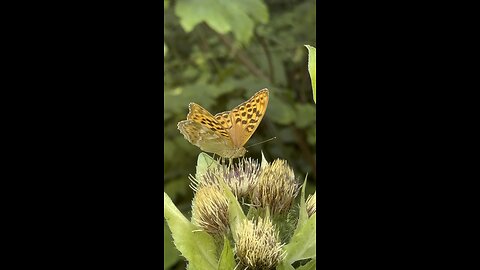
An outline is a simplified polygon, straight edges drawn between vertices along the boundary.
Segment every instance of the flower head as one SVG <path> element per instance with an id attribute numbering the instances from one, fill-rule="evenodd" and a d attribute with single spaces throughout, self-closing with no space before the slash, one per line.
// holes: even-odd
<path id="1" fill-rule="evenodd" d="M 286 213 L 289 210 L 299 190 L 299 186 L 295 178 L 293 170 L 290 168 L 285 160 L 278 159 L 262 168 L 259 179 L 254 189 L 252 199 L 252 203 L 257 206 L 264 208 L 268 206 L 272 214 Z"/>
<path id="2" fill-rule="evenodd" d="M 268 218 L 263 219 L 260 217 L 255 221 L 257 222 L 245 219 L 243 223 L 239 227 L 237 234 L 238 240 L 235 244 L 236 250 L 236 254 L 242 265 L 248 267 L 248 269 L 274 269 L 283 256 L 282 249 L 283 245 L 279 240 L 279 234 L 273 225 L 271 220 Z"/>
<path id="3" fill-rule="evenodd" d="M 231 165 L 223 165 L 213 166 L 205 172 L 205 174 L 200 177 L 202 179 L 195 179 L 190 177 L 193 183 L 192 188 L 195 190 L 203 186 L 220 186 L 220 179 L 222 179 L 231 189 L 235 196 L 247 198 L 251 193 L 260 173 L 260 164 L 255 160 L 250 158 L 246 159 L 242 159 L 237 164 Z"/>
<path id="4" fill-rule="evenodd" d="M 214 234 L 222 234 L 227 232 L 229 224 L 228 217 L 228 200 L 219 187 L 213 186 L 206 186 L 198 189 L 192 201 L 192 222 L 197 225 L 209 233 Z"/>

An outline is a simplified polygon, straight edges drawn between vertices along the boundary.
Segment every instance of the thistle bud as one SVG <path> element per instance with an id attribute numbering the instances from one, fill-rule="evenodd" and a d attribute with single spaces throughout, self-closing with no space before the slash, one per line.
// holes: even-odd
<path id="1" fill-rule="evenodd" d="M 315 193 L 313 195 L 309 195 L 306 201 L 306 209 L 309 217 L 316 213 L 316 190 Z"/>
<path id="2" fill-rule="evenodd" d="M 223 234 L 227 232 L 229 224 L 228 217 L 228 200 L 225 195 L 221 192 L 220 188 L 215 186 L 206 186 L 198 189 L 192 201 L 192 222 L 197 225 L 210 234 Z"/>
<path id="3" fill-rule="evenodd" d="M 274 269 L 283 256 L 282 249 L 283 245 L 279 240 L 279 235 L 269 218 L 262 219 L 260 216 L 257 221 L 245 220 L 239 227 L 237 234 L 238 240 L 235 244 L 236 250 L 236 254 L 242 266 L 248 269 Z"/>
<path id="4" fill-rule="evenodd" d="M 192 181 L 192 188 L 196 190 L 201 187 L 214 185 L 215 186 L 220 186 L 220 179 L 222 179 L 230 188 L 237 198 L 241 197 L 245 198 L 249 197 L 258 178 L 260 171 L 260 164 L 256 161 L 250 158 L 240 160 L 240 162 L 234 165 L 219 165 L 207 170 L 204 175 L 202 175 L 201 179 L 197 179 L 190 177 Z"/>
<path id="5" fill-rule="evenodd" d="M 299 190 L 299 186 L 295 178 L 293 170 L 290 168 L 285 160 L 278 159 L 262 168 L 258 181 L 254 189 L 252 197 L 252 203 L 257 206 L 264 208 L 268 206 L 272 214 L 286 213 L 289 210 Z"/>

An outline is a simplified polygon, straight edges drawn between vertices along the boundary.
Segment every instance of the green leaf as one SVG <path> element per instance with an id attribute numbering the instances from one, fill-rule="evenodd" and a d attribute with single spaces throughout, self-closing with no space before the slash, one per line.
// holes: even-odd
<path id="1" fill-rule="evenodd" d="M 234 240 L 236 241 L 238 240 L 237 235 L 238 228 L 246 217 L 240 204 L 235 196 L 230 189 L 223 180 L 220 183 L 225 193 L 225 194 L 229 201 L 228 212 L 229 210 L 229 224 L 232 234 Z"/>
<path id="2" fill-rule="evenodd" d="M 204 22 L 217 32 L 223 34 L 230 32 L 234 34 L 235 38 L 246 45 L 253 35 L 254 26 L 256 21 L 263 23 L 268 22 L 268 11 L 266 5 L 261 1 L 252 0 L 240 1 L 214 0 L 178 0 L 175 9 L 175 13 L 180 19 L 180 23 L 186 32 L 192 31 L 196 25 Z"/>
<path id="3" fill-rule="evenodd" d="M 316 256 L 316 213 L 314 213 L 299 229 L 292 237 L 289 243 L 283 247 L 286 254 L 284 261 L 289 264 L 299 260 L 313 258 Z"/>
<path id="4" fill-rule="evenodd" d="M 211 169 L 216 166 L 217 166 L 221 165 L 209 155 L 203 152 L 198 155 L 197 161 L 196 172 L 196 179 L 200 181 L 201 177 L 208 170 L 206 169 Z"/>
<path id="5" fill-rule="evenodd" d="M 218 270 L 230 270 L 235 268 L 235 263 L 234 254 L 229 241 L 226 236 L 225 238 L 224 236 L 224 245 L 221 256 L 220 257 L 219 263 Z"/>
<path id="6" fill-rule="evenodd" d="M 269 18 L 268 9 L 266 5 L 263 1 L 255 0 L 245 0 L 241 1 L 231 1 L 229 2 L 236 3 L 239 8 L 241 8 L 252 17 L 257 21 L 262 23 L 265 24 L 269 21 Z"/>
<path id="7" fill-rule="evenodd" d="M 178 262 L 180 258 L 180 253 L 175 247 L 173 243 L 173 241 L 170 230 L 166 224 L 164 224 L 164 269 L 168 269 L 169 268 Z"/>
<path id="8" fill-rule="evenodd" d="M 203 231 L 199 231 L 197 227 L 187 220 L 187 219 L 177 208 L 166 193 L 164 193 L 164 216 L 171 231 L 175 246 L 188 261 L 190 264 L 195 265 L 195 268 L 200 269 L 214 269 L 217 267 L 216 248 L 213 237 Z"/>
<path id="9" fill-rule="evenodd" d="M 304 225 L 308 218 L 308 214 L 306 208 L 305 190 L 307 182 L 307 179 L 308 175 L 306 175 L 304 182 L 302 186 L 300 202 L 299 211 L 299 216 L 296 231 L 295 229 L 295 233 L 299 231 L 302 226 Z"/>
<path id="10" fill-rule="evenodd" d="M 313 97 L 315 104 L 316 102 L 316 48 L 308 45 L 305 45 L 309 52 L 308 63 L 308 68 L 311 79 L 313 93 Z"/>
<path id="11" fill-rule="evenodd" d="M 292 265 L 287 263 L 284 261 L 281 262 L 277 265 L 276 270 L 293 270 L 295 269 Z"/>
<path id="12" fill-rule="evenodd" d="M 312 270 L 316 269 L 316 259 L 313 259 L 306 264 L 297 268 L 297 270 Z"/>
<path id="13" fill-rule="evenodd" d="M 231 30 L 230 24 L 223 14 L 222 6 L 218 5 L 217 0 L 205 0 L 201 1 L 195 0 L 179 0 L 176 4 L 175 9 L 175 13 L 180 19 L 180 23 L 186 32 L 192 31 L 194 27 L 204 21 L 212 27 L 216 31 L 220 33 L 226 33 Z"/>

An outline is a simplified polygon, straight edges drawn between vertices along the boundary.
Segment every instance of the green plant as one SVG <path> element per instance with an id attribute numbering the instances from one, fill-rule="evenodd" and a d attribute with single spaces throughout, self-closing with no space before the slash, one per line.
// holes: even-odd
<path id="1" fill-rule="evenodd" d="M 192 217 L 189 221 L 175 206 L 168 195 L 164 192 L 164 202 L 165 218 L 171 231 L 175 245 L 188 262 L 188 269 L 232 269 L 236 266 L 251 269 L 304 269 L 316 266 L 316 203 L 314 195 L 305 200 L 305 180 L 302 186 L 299 206 L 294 200 L 301 189 L 292 169 L 286 161 L 277 159 L 269 164 L 263 157 L 261 165 L 254 159 L 244 159 L 236 164 L 223 164 L 202 152 L 198 157 L 196 175 L 191 177 L 193 187 L 196 192 L 192 204 Z M 291 265 L 295 263 L 303 263 L 295 268 Z"/>

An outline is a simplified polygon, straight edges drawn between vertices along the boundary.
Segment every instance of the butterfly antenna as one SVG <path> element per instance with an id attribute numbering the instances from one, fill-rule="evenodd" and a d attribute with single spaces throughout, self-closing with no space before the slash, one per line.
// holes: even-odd
<path id="1" fill-rule="evenodd" d="M 250 145 L 244 148 L 247 148 L 257 145 L 270 141 L 277 138 L 278 137 L 273 137 L 271 138 L 261 142 L 256 143 L 252 145 Z"/>

